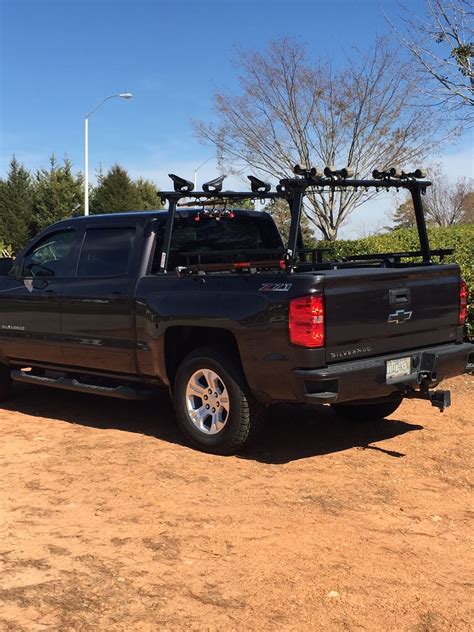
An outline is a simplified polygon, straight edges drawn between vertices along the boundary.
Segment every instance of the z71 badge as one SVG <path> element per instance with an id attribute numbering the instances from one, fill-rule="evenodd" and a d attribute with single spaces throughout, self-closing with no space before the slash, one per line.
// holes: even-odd
<path id="1" fill-rule="evenodd" d="M 287 284 L 279 283 L 281 284 L 267 283 L 263 283 L 260 288 L 259 291 L 264 292 L 285 292 L 289 291 L 292 286 L 292 284 L 291 283 Z"/>

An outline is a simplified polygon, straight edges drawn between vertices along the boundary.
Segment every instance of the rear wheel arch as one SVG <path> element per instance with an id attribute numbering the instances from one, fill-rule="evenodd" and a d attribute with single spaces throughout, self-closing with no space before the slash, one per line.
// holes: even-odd
<path id="1" fill-rule="evenodd" d="M 179 367 L 183 360 L 191 353 L 197 349 L 204 348 L 213 348 L 221 354 L 227 355 L 238 367 L 244 376 L 245 374 L 242 364 L 239 347 L 235 335 L 230 330 L 222 328 L 191 326 L 172 326 L 167 329 L 165 333 L 164 348 L 164 353 L 166 372 L 169 382 L 172 388 Z"/>

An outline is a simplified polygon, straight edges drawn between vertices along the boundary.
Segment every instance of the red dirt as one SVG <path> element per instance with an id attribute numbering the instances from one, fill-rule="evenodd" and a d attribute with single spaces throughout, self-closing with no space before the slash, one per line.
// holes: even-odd
<path id="1" fill-rule="evenodd" d="M 474 378 L 465 376 L 450 381 L 454 405 L 442 415 L 424 402 L 406 401 L 389 420 L 360 427 L 336 418 L 332 412 L 285 406 L 273 409 L 261 444 L 239 456 L 226 458 L 202 454 L 183 445 L 167 396 L 154 403 L 129 403 L 24 387 L 0 412 L 1 443 L 0 456 L 0 630 L 216 630 L 359 630 L 431 632 L 472 630 L 473 565 L 471 473 Z"/>

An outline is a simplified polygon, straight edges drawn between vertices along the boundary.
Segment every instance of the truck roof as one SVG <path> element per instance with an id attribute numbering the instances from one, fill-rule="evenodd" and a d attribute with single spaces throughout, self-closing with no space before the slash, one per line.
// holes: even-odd
<path id="1" fill-rule="evenodd" d="M 156 217 L 166 216 L 168 212 L 165 208 L 158 210 L 136 211 L 119 212 L 106 214 L 97 214 L 85 216 L 78 216 L 61 220 L 57 224 L 74 221 L 99 221 L 105 219 L 118 219 L 126 217 L 141 218 L 149 219 Z M 265 211 L 257 211 L 245 209 L 241 209 L 230 207 L 229 209 L 241 216 L 260 217 L 264 216 L 271 217 L 269 213 Z M 176 212 L 178 217 L 192 215 L 202 210 L 202 207 L 197 206 L 194 208 L 178 208 Z"/>

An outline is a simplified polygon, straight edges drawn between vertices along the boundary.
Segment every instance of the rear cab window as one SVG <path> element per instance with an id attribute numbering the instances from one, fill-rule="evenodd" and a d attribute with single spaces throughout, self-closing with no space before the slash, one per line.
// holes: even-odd
<path id="1" fill-rule="evenodd" d="M 270 217 L 263 213 L 259 215 L 241 215 L 237 212 L 234 218 L 201 218 L 196 222 L 196 212 L 176 216 L 174 223 L 168 263 L 168 270 L 172 271 L 178 266 L 184 266 L 198 262 L 199 254 L 214 253 L 201 258 L 204 263 L 236 262 L 243 259 L 238 251 L 262 250 L 271 249 L 280 251 L 283 247 L 283 242 L 277 228 Z M 159 271 L 161 254 L 165 228 L 164 219 L 158 226 L 155 251 L 152 264 L 151 273 L 155 274 Z M 232 251 L 231 255 L 222 251 Z"/>

